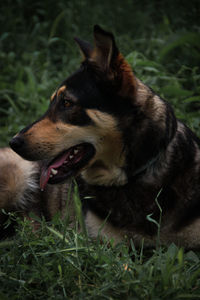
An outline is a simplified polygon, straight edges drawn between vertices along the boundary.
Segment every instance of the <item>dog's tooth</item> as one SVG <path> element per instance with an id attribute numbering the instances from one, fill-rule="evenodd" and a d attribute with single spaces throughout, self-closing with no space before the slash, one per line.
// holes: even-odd
<path id="1" fill-rule="evenodd" d="M 75 155 L 70 155 L 69 157 L 71 160 L 74 156 Z"/>
<path id="2" fill-rule="evenodd" d="M 52 179 L 53 175 L 53 174 L 51 174 L 50 176 Z"/>
<path id="3" fill-rule="evenodd" d="M 67 164 L 69 162 L 66 160 L 65 159 L 64 164 Z"/>
<path id="4" fill-rule="evenodd" d="M 52 174 L 55 175 L 59 172 L 58 171 L 52 168 L 51 171 Z"/>
<path id="5" fill-rule="evenodd" d="M 74 153 L 75 155 L 80 151 L 78 149 L 74 149 Z"/>

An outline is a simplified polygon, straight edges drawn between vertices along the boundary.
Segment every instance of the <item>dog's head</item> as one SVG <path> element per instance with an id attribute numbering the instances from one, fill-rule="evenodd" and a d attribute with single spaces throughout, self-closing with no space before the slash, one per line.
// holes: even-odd
<path id="1" fill-rule="evenodd" d="M 103 30 L 97 24 L 94 28 L 94 48 L 88 43 L 77 38 L 75 39 L 79 46 L 84 58 L 80 68 L 71 76 L 62 83 L 52 96 L 47 112 L 38 120 L 24 129 L 11 140 L 10 147 L 27 160 L 41 160 L 45 161 L 45 165 L 42 169 L 41 176 L 41 187 L 43 188 L 47 183 L 58 183 L 64 180 L 68 177 L 81 172 L 83 177 L 90 183 L 95 184 L 99 184 L 110 185 L 114 184 L 123 185 L 127 179 L 124 170 L 127 163 L 125 156 L 126 150 L 124 146 L 124 132 L 128 132 L 130 123 L 129 120 L 139 128 L 140 124 L 136 121 L 141 118 L 141 111 L 139 114 L 142 98 L 138 103 L 137 90 L 137 81 L 133 74 L 131 68 L 117 49 L 113 35 Z M 151 109 L 151 103 L 148 108 Z"/>

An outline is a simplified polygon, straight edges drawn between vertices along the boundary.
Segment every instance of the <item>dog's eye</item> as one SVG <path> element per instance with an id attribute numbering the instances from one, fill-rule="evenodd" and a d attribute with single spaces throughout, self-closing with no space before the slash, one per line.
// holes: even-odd
<path id="1" fill-rule="evenodd" d="M 66 98 L 63 99 L 63 104 L 65 108 L 68 108 L 73 106 L 73 102 L 70 100 Z"/>

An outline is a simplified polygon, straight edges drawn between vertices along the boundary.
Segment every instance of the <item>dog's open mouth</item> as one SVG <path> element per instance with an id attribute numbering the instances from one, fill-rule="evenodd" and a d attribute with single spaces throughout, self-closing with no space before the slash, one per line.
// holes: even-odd
<path id="1" fill-rule="evenodd" d="M 47 183 L 54 184 L 56 184 L 62 182 L 71 176 L 76 175 L 77 172 L 82 168 L 87 165 L 87 164 L 95 154 L 95 149 L 91 144 L 87 143 L 84 143 L 77 145 L 68 149 L 60 154 L 55 158 L 47 165 L 42 166 L 41 170 L 40 183 L 40 187 L 43 191 Z"/>

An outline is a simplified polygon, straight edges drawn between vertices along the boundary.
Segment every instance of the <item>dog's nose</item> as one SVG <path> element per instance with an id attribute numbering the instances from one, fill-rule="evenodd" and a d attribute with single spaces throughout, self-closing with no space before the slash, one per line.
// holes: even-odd
<path id="1" fill-rule="evenodd" d="M 19 152 L 19 150 L 23 147 L 24 143 L 24 139 L 22 137 L 18 136 L 16 137 L 14 137 L 9 143 L 10 146 L 14 151 Z"/>

